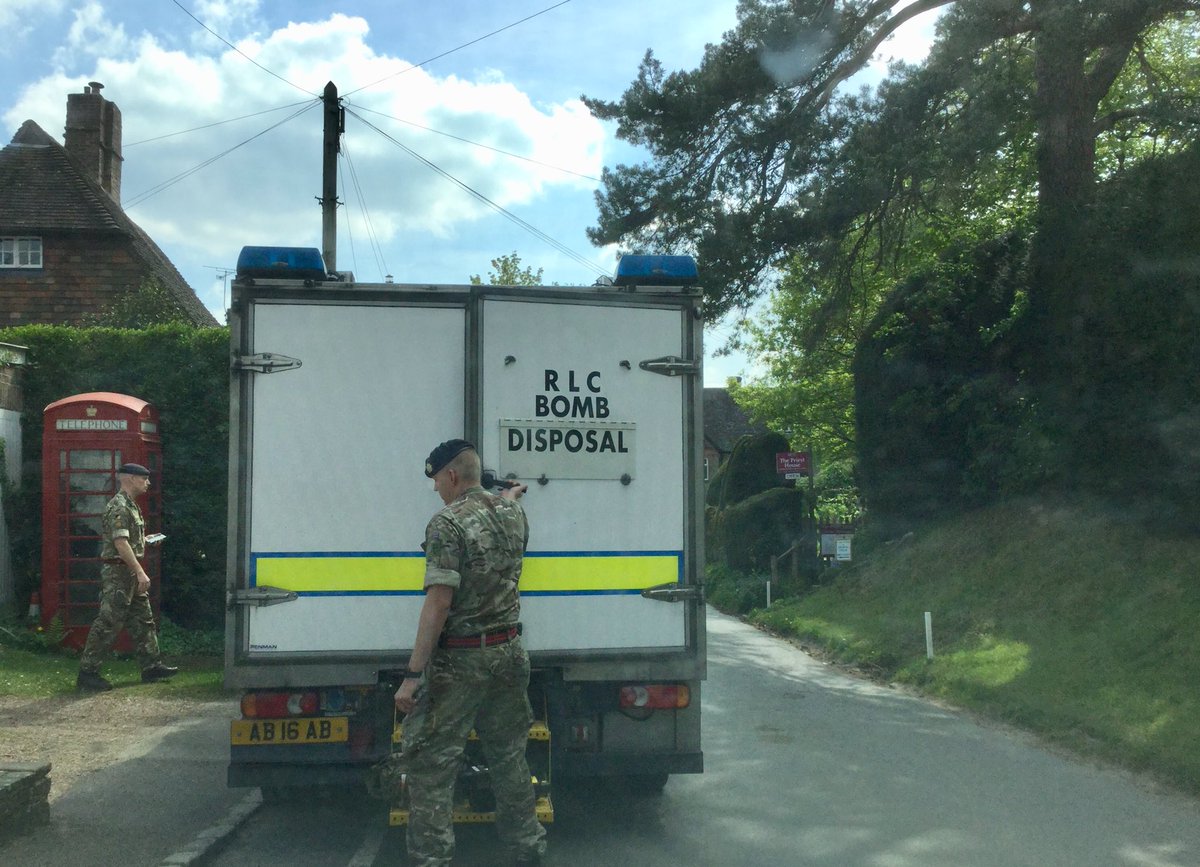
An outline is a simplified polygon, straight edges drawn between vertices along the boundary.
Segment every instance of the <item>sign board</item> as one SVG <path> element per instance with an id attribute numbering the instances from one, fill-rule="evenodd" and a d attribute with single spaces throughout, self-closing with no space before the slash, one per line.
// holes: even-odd
<path id="1" fill-rule="evenodd" d="M 831 533 L 822 531 L 820 538 L 820 556 L 831 558 L 841 561 L 850 561 L 852 533 Z"/>
<path id="2" fill-rule="evenodd" d="M 806 452 L 781 452 L 776 454 L 776 473 L 788 479 L 795 479 L 810 476 L 810 455 Z"/>
<path id="3" fill-rule="evenodd" d="M 500 423 L 500 466 L 503 472 L 524 479 L 534 479 L 544 475 L 550 478 L 573 479 L 619 479 L 624 475 L 634 476 L 636 459 L 635 446 L 636 422 L 605 422 L 588 419 L 502 419 Z"/>

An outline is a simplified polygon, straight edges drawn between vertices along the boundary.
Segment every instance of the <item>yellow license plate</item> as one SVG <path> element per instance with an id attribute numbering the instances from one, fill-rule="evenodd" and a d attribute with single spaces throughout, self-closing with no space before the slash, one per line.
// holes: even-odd
<path id="1" fill-rule="evenodd" d="M 236 720 L 231 722 L 231 745 L 267 745 L 290 744 L 331 743 L 347 742 L 348 736 L 348 717 L 329 717 L 325 718 L 306 718 L 259 720 Z"/>

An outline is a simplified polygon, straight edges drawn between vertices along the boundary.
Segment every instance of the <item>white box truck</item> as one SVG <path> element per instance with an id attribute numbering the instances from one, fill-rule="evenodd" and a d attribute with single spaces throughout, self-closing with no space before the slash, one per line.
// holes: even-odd
<path id="1" fill-rule="evenodd" d="M 612 284 L 579 287 L 363 284 L 348 278 L 322 280 L 318 251 L 246 249 L 232 294 L 229 510 L 225 683 L 242 692 L 241 717 L 232 721 L 228 783 L 276 793 L 356 780 L 393 749 L 396 676 L 407 660 L 423 599 L 424 525 L 441 504 L 423 470 L 424 457 L 440 441 L 462 436 L 477 444 L 485 471 L 529 483 L 523 502 L 532 529 L 521 581 L 523 640 L 534 665 L 531 698 L 539 723 L 541 781 L 594 776 L 624 777 L 640 789 L 660 790 L 670 774 L 701 772 L 701 682 L 705 676 L 705 618 L 703 602 L 702 333 L 694 263 L 685 257 L 623 257 Z"/>

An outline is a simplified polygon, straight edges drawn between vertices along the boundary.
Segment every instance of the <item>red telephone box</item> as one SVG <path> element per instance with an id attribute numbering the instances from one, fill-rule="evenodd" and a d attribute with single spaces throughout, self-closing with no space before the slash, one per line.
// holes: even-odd
<path id="1" fill-rule="evenodd" d="M 140 463 L 152 471 L 150 490 L 139 504 L 145 520 L 147 534 L 161 531 L 161 442 L 157 409 L 142 399 L 117 393 L 95 392 L 68 397 L 48 405 L 44 411 L 43 456 L 43 539 L 41 604 L 43 627 L 57 616 L 67 632 L 63 643 L 81 649 L 99 608 L 102 518 L 108 501 L 117 492 L 116 469 L 124 463 Z M 147 546 L 144 567 L 151 580 L 150 598 L 157 617 L 159 611 L 161 558 L 159 546 Z M 123 631 L 116 646 L 119 651 L 132 649 L 128 635 Z"/>

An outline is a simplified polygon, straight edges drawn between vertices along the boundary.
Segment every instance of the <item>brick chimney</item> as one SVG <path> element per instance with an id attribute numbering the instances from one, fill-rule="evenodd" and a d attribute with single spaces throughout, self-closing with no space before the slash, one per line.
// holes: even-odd
<path id="1" fill-rule="evenodd" d="M 64 140 L 67 153 L 87 174 L 97 181 L 116 201 L 120 202 L 121 165 L 123 158 L 121 152 L 121 113 L 117 106 L 100 95 L 103 84 L 90 81 L 81 93 L 68 94 L 65 136 Z"/>

